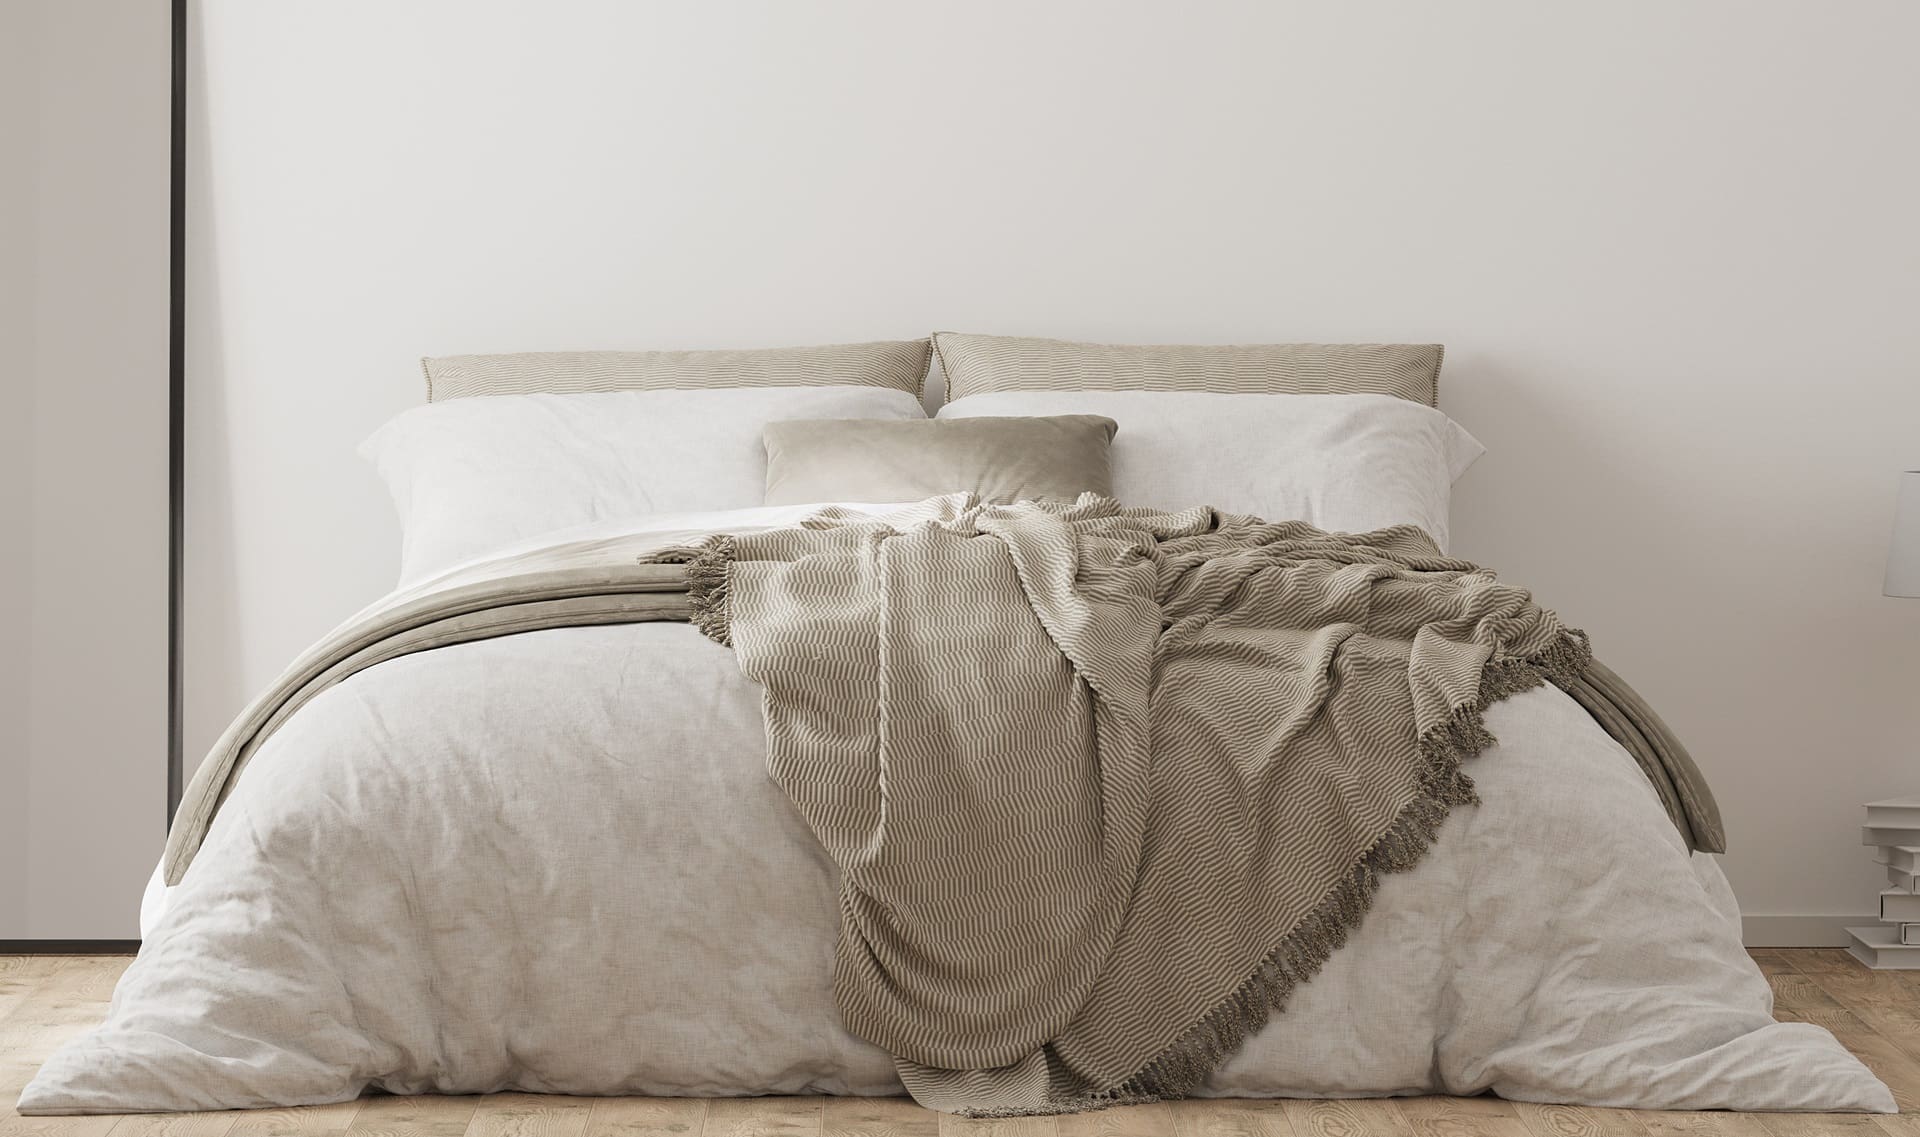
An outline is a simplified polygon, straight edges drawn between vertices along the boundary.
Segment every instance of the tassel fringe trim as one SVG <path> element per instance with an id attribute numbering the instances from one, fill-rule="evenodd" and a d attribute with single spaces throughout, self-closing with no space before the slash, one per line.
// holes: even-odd
<path id="1" fill-rule="evenodd" d="M 686 565 L 686 581 L 692 615 L 689 622 L 705 635 L 723 646 L 731 647 L 731 569 L 735 551 L 735 537 L 727 534 L 716 534 L 697 545 L 676 547 L 660 551 L 647 558 L 651 563 L 678 563 Z"/>
<path id="2" fill-rule="evenodd" d="M 1298 923 L 1237 990 L 1133 1076 L 1116 1086 L 1100 1090 L 1072 1087 L 1070 1073 L 1057 1067 L 1053 1099 L 1038 1107 L 963 1111 L 967 1116 L 996 1117 L 1079 1112 L 1188 1097 L 1286 1005 L 1294 989 L 1310 980 L 1364 919 L 1383 875 L 1408 871 L 1423 859 L 1455 805 L 1479 803 L 1473 782 L 1460 766 L 1496 741 L 1484 724 L 1484 710 L 1501 700 L 1549 682 L 1565 688 L 1581 675 L 1592 658 L 1585 633 L 1568 629 L 1544 652 L 1529 658 L 1491 661 L 1484 667 L 1476 696 L 1422 734 L 1419 744 L 1424 761 L 1415 796 L 1386 831 L 1357 861 L 1344 878 Z"/>

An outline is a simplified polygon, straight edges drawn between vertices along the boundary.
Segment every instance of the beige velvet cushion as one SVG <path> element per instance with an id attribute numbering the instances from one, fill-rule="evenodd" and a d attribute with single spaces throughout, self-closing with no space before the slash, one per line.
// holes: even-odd
<path id="1" fill-rule="evenodd" d="M 422 359 L 429 402 L 469 396 L 576 393 L 633 390 L 784 387 L 869 386 L 901 390 L 918 396 L 922 393 L 932 354 L 929 340 L 922 340 L 751 350 L 542 352 L 432 357 Z"/>
<path id="2" fill-rule="evenodd" d="M 934 336 L 935 349 L 947 378 L 948 401 L 988 392 L 1089 390 L 1112 391 L 1173 391 L 1241 394 L 1383 394 L 1437 406 L 1437 383 L 1444 347 L 1434 344 L 1115 345 L 942 332 Z"/>
<path id="3" fill-rule="evenodd" d="M 969 490 L 998 503 L 1030 499 L 1072 500 L 1083 492 L 1111 493 L 1109 443 L 1116 429 L 1115 420 L 1091 414 L 1047 417 L 983 417 L 947 421 L 807 420 L 768 423 L 763 434 L 768 459 L 765 504 L 776 505 L 821 502 L 904 502 Z"/>

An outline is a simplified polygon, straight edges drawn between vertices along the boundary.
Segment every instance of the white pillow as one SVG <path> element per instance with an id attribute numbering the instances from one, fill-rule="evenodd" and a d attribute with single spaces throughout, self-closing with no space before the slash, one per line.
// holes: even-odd
<path id="1" fill-rule="evenodd" d="M 761 433 L 768 422 L 827 418 L 924 419 L 925 411 L 913 393 L 870 387 L 764 387 L 500 396 L 448 400 L 408 410 L 377 430 L 360 448 L 386 481 L 399 513 L 403 532 L 401 585 L 412 584 L 466 561 L 546 532 L 655 513 L 735 509 L 762 505 L 766 465 Z"/>
<path id="2" fill-rule="evenodd" d="M 1447 546 L 1450 486 L 1485 451 L 1482 445 L 1445 414 L 1416 402 L 1384 395 L 1241 394 L 1137 391 L 1031 391 L 973 394 L 942 407 L 937 417 L 1104 415 L 1119 424 L 1110 449 L 1115 496 L 1126 504 L 1168 509 L 1205 505 L 1273 520 L 1303 520 L 1329 531 L 1360 532 L 1402 523 L 1420 525 L 1443 549 Z"/>

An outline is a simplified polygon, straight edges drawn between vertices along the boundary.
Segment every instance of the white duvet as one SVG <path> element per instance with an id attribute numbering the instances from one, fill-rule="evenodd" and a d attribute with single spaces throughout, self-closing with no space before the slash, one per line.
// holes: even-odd
<path id="1" fill-rule="evenodd" d="M 902 1093 L 889 1057 L 843 1030 L 829 988 L 837 919 L 834 870 L 765 771 L 759 696 L 726 651 L 683 624 L 639 624 L 540 631 L 449 647 L 385 662 L 322 694 L 261 747 L 224 806 L 186 877 L 164 899 L 103 1025 L 54 1053 L 20 1098 L 22 1112 L 148 1111 L 308 1104 L 348 1099 L 366 1090 L 683 1095 Z M 1540 688 L 1494 706 L 1486 721 L 1501 741 L 1469 764 L 1485 804 L 1458 809 L 1419 868 L 1385 880 L 1365 924 L 1284 1012 L 1219 1071 L 1205 1092 L 1233 1096 L 1350 1096 L 1439 1092 L 1630 1107 L 1893 1111 L 1890 1092 L 1819 1026 L 1771 1021 L 1769 988 L 1740 945 L 1737 907 L 1715 862 L 1688 852 L 1634 762 L 1557 689 Z"/>

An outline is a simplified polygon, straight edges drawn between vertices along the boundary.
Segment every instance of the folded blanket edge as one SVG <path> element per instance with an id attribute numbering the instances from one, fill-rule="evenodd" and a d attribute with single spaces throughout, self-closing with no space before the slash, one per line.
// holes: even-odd
<path id="1" fill-rule="evenodd" d="M 683 564 L 690 611 L 689 621 L 702 633 L 722 646 L 732 647 L 731 616 L 731 567 L 734 559 L 735 537 L 721 532 L 695 545 L 664 549 L 648 558 L 651 563 Z"/>

